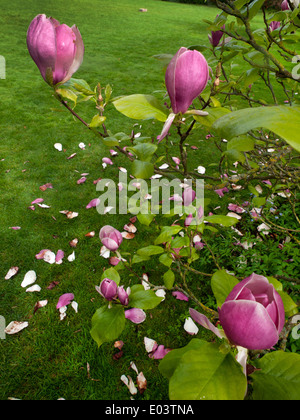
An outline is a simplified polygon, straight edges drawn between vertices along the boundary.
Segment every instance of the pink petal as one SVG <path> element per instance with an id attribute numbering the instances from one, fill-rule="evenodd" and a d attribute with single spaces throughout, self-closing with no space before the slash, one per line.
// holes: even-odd
<path id="1" fill-rule="evenodd" d="M 67 293 L 62 295 L 61 295 L 59 299 L 57 304 L 56 309 L 58 309 L 64 306 L 66 306 L 71 303 L 71 302 L 74 298 L 74 294 L 72 293 Z"/>
<path id="2" fill-rule="evenodd" d="M 155 359 L 163 359 L 167 353 L 168 353 L 172 350 L 164 347 L 164 345 L 159 345 L 157 349 L 153 352 L 155 353 L 150 354 L 149 357 Z"/>
<path id="3" fill-rule="evenodd" d="M 98 198 L 91 200 L 87 206 L 86 207 L 87 209 L 91 208 L 96 207 L 100 204 L 100 199 Z"/>
<path id="4" fill-rule="evenodd" d="M 31 202 L 32 206 L 34 204 L 41 203 L 45 200 L 41 198 L 38 198 Z"/>
<path id="5" fill-rule="evenodd" d="M 189 299 L 185 294 L 179 291 L 175 291 L 173 293 L 172 291 L 172 295 L 175 297 L 177 298 L 175 299 L 186 301 L 190 300 Z"/>

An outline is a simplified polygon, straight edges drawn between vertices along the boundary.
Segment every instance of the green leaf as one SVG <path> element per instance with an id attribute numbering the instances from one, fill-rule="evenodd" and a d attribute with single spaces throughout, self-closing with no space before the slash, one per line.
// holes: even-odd
<path id="1" fill-rule="evenodd" d="M 156 239 L 154 243 L 157 245 L 162 243 L 167 242 L 171 240 L 173 235 L 177 234 L 178 232 L 182 230 L 182 227 L 178 226 L 164 226 L 162 229 L 161 233 Z"/>
<path id="2" fill-rule="evenodd" d="M 95 115 L 92 119 L 92 120 L 89 125 L 89 127 L 94 128 L 96 128 L 100 126 L 105 122 L 106 118 L 105 116 Z"/>
<path id="3" fill-rule="evenodd" d="M 94 96 L 95 92 L 91 89 L 88 83 L 83 79 L 79 79 L 71 78 L 63 85 L 64 87 L 66 86 L 75 90 L 85 95 L 90 96 Z"/>
<path id="4" fill-rule="evenodd" d="M 211 279 L 211 286 L 212 290 L 217 302 L 217 307 L 221 307 L 227 297 L 232 290 L 234 286 L 235 286 L 239 283 L 238 279 L 231 275 L 226 272 L 226 270 L 218 270 L 218 271 L 214 273 Z"/>
<path id="5" fill-rule="evenodd" d="M 204 220 L 210 223 L 214 223 L 223 225 L 225 227 L 229 227 L 235 225 L 238 221 L 238 219 L 234 217 L 219 215 L 213 215 L 211 216 L 206 216 Z"/>
<path id="6" fill-rule="evenodd" d="M 111 280 L 115 281 L 115 282 L 118 286 L 120 282 L 120 277 L 118 272 L 112 267 L 104 271 L 101 277 L 101 281 L 105 278 L 107 278 Z"/>
<path id="7" fill-rule="evenodd" d="M 99 348 L 104 342 L 108 342 L 116 340 L 122 332 L 125 326 L 125 317 L 124 310 L 123 306 L 119 305 L 114 305 L 111 309 L 106 306 L 101 307 L 97 310 L 92 318 L 92 328 L 90 332 L 92 337 L 97 343 Z"/>
<path id="8" fill-rule="evenodd" d="M 210 128 L 212 127 L 213 123 L 221 117 L 231 112 L 229 109 L 221 107 L 216 107 L 218 108 L 211 108 L 204 110 L 207 111 L 209 115 L 205 116 L 194 115 L 194 119 L 198 122 L 202 124 L 204 126 Z"/>
<path id="9" fill-rule="evenodd" d="M 154 173 L 154 168 L 153 164 L 149 162 L 145 162 L 138 160 L 134 160 L 132 164 L 132 168 L 131 171 L 133 176 L 138 179 L 149 179 Z"/>
<path id="10" fill-rule="evenodd" d="M 300 106 L 295 106 L 291 107 L 282 105 L 283 106 L 276 106 L 249 108 L 236 111 L 224 116 L 220 118 L 213 124 L 213 128 L 217 130 L 222 137 L 229 139 L 246 133 L 251 130 L 262 128 L 272 131 L 283 139 L 295 149 L 300 152 L 300 139 L 299 135 L 300 129 Z"/>
<path id="11" fill-rule="evenodd" d="M 127 96 L 119 98 L 113 101 L 113 103 L 117 110 L 126 116 L 133 119 L 140 119 L 144 120 L 149 119 L 157 119 L 158 121 L 165 122 L 167 118 L 167 114 L 166 111 L 155 97 L 151 95 L 135 94 L 133 95 Z"/>
<path id="12" fill-rule="evenodd" d="M 137 216 L 137 218 L 142 225 L 144 225 L 149 226 L 154 218 L 155 218 L 155 215 L 150 213 L 149 214 L 145 214 L 139 213 Z"/>
<path id="13" fill-rule="evenodd" d="M 142 248 L 137 251 L 137 254 L 143 256 L 149 256 L 153 255 L 162 254 L 164 251 L 165 250 L 161 247 L 153 245 L 149 245 L 149 246 Z"/>
<path id="14" fill-rule="evenodd" d="M 74 102 L 75 106 L 77 101 L 77 96 L 74 92 L 73 90 L 65 88 L 60 88 L 56 90 L 57 93 L 61 95 L 61 96 Z"/>
<path id="15" fill-rule="evenodd" d="M 146 310 L 155 308 L 162 300 L 164 298 L 156 296 L 155 292 L 152 290 L 139 290 L 135 292 L 131 289 L 131 292 L 129 296 L 129 305 L 132 307 Z"/>
<path id="16" fill-rule="evenodd" d="M 206 344 L 206 341 L 198 339 L 192 339 L 187 345 L 181 348 L 173 350 L 166 355 L 161 361 L 159 365 L 159 370 L 163 376 L 164 376 L 168 379 L 170 379 L 175 371 L 183 355 L 187 352 L 191 350 L 196 350 L 200 351 L 202 346 Z"/>
<path id="17" fill-rule="evenodd" d="M 175 276 L 172 270 L 169 269 L 168 271 L 164 273 L 163 279 L 164 281 L 164 285 L 169 289 L 171 289 L 173 287 L 175 279 Z"/>
<path id="18" fill-rule="evenodd" d="M 139 160 L 147 162 L 150 162 L 154 153 L 156 152 L 157 148 L 157 146 L 151 143 L 141 143 L 133 147 L 127 147 L 127 150 L 135 154 Z"/>
<path id="19" fill-rule="evenodd" d="M 250 137 L 244 135 L 242 136 L 236 137 L 231 140 L 227 143 L 227 150 L 231 150 L 232 149 L 243 152 L 246 152 L 254 150 L 254 140 Z"/>
<path id="20" fill-rule="evenodd" d="M 169 381 L 169 396 L 171 400 L 243 400 L 247 389 L 247 380 L 242 371 L 241 365 L 235 360 L 234 356 L 231 352 L 223 353 L 219 351 L 219 345 L 208 342 L 206 342 L 197 350 L 190 350 L 184 353 L 181 358 L 179 363 Z"/>
<path id="21" fill-rule="evenodd" d="M 299 392 L 300 386 L 300 355 L 295 353 L 288 353 L 281 351 L 276 351 L 267 354 L 255 362 L 255 366 L 259 369 L 252 373 L 253 383 L 253 400 L 299 400 L 300 398 Z"/>
<path id="22" fill-rule="evenodd" d="M 136 264 L 142 262 L 151 260 L 150 259 L 150 258 L 146 256 L 134 255 L 132 259 L 132 264 Z"/>
<path id="23" fill-rule="evenodd" d="M 168 267 L 170 267 L 172 264 L 174 260 L 167 254 L 165 253 L 163 254 L 159 257 L 159 259 L 160 263 Z"/>

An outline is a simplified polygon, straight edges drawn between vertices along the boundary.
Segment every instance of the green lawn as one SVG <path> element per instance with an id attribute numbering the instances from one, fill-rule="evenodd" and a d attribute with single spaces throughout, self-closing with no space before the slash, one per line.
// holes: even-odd
<path id="1" fill-rule="evenodd" d="M 115 172 L 114 167 L 103 170 L 100 160 L 109 153 L 95 137 L 69 115 L 52 96 L 51 89 L 42 79 L 26 48 L 26 31 L 31 20 L 39 13 L 43 13 L 71 26 L 76 23 L 81 32 L 85 45 L 84 63 L 74 77 L 86 79 L 90 86 L 112 84 L 114 96 L 135 93 L 149 93 L 164 89 L 162 66 L 152 55 L 163 53 L 174 53 L 182 46 L 207 43 L 206 25 L 201 19 L 213 19 L 217 13 L 216 8 L 181 4 L 150 0 L 128 0 L 30 1 L 10 0 L 2 10 L 0 18 L 1 29 L 0 52 L 6 59 L 6 80 L 0 80 L 0 173 L 1 191 L 0 214 L 0 313 L 8 323 L 14 320 L 29 322 L 29 327 L 20 333 L 0 341 L 0 399 L 14 398 L 27 399 L 129 399 L 130 394 L 119 378 L 123 374 L 135 375 L 128 365 L 133 360 L 148 380 L 148 390 L 136 399 L 164 399 L 168 397 L 167 382 L 157 371 L 158 362 L 148 358 L 143 343 L 145 335 L 170 348 L 183 346 L 191 337 L 183 331 L 183 322 L 188 313 L 189 303 L 178 301 L 168 294 L 165 302 L 149 314 L 145 322 L 137 326 L 129 323 L 120 338 L 124 341 L 124 356 L 119 360 L 112 359 L 115 352 L 112 343 L 103 345 L 99 350 L 89 334 L 91 317 L 102 301 L 95 289 L 108 262 L 99 256 L 100 244 L 98 233 L 103 225 L 110 224 L 122 231 L 130 216 L 99 215 L 95 209 L 86 210 L 86 206 L 97 194 L 93 180 L 103 177 L 112 178 Z M 62 265 L 52 265 L 36 260 L 35 256 L 41 249 L 64 250 L 67 257 L 73 250 L 68 243 L 75 238 L 79 239 L 75 261 L 68 263 L 66 256 Z M 77 314 L 69 307 L 66 319 L 61 322 L 55 306 L 60 295 L 67 292 L 73 292 L 80 308 Z M 129 134 L 135 121 L 126 119 L 111 107 L 108 111 L 108 127 L 114 132 L 123 131 Z M 192 141 L 199 146 L 204 145 L 199 153 L 194 155 L 191 165 L 207 165 L 217 151 L 199 141 L 204 139 L 194 136 Z M 25 273 L 35 269 L 42 290 L 38 294 L 28 293 L 20 286 Z M 133 242 L 125 241 L 121 248 L 125 252 L 143 244 L 152 229 L 142 229 Z M 161 123 L 144 122 L 142 131 L 150 130 L 152 136 L 160 133 Z M 41 196 L 51 208 L 29 210 L 30 203 Z M 80 104 L 76 110 L 90 120 L 96 112 L 92 106 L 85 107 Z M 19 274 L 10 280 L 3 279 L 11 266 L 20 266 Z M 69 220 L 58 211 L 71 210 L 79 213 L 78 218 Z M 48 305 L 33 313 L 35 302 L 48 299 Z M 85 171 L 89 173 L 87 182 L 79 186 L 76 182 Z M 131 285 L 136 279 L 122 274 L 122 284 Z M 154 261 L 148 275 L 159 280 Z M 60 153 L 52 146 L 57 142 L 61 143 L 66 151 Z M 54 187 L 43 192 L 38 187 L 51 182 Z M 46 287 L 55 279 L 60 284 L 50 291 Z M 124 160 L 119 155 L 115 160 L 115 165 L 125 165 Z M 90 239 L 84 235 L 90 231 L 96 231 L 96 236 Z M 84 151 L 77 146 L 80 142 L 87 144 Z M 147 14 L 138 11 L 141 6 L 148 9 Z M 20 226 L 21 230 L 11 230 L 11 226 Z M 76 152 L 76 157 L 68 160 L 68 156 Z M 169 322 L 161 326 L 161 319 L 165 319 Z M 203 294 L 207 293 L 207 287 L 203 286 Z M 86 370 L 90 364 L 90 375 Z"/>

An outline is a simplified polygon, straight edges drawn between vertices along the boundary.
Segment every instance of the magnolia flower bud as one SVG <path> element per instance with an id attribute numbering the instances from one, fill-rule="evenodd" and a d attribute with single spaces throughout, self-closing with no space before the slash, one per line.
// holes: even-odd
<path id="1" fill-rule="evenodd" d="M 51 86 L 68 81 L 81 65 L 84 53 L 84 46 L 81 35 L 77 27 L 74 24 L 71 28 L 65 24 L 61 24 L 56 20 L 51 17 L 47 18 L 45 14 L 40 14 L 33 19 L 28 29 L 27 36 L 27 45 L 29 53 L 39 69 L 44 80 Z"/>
<path id="2" fill-rule="evenodd" d="M 117 285 L 113 280 L 106 278 L 101 282 L 100 287 L 96 286 L 96 290 L 107 300 L 110 301 L 116 297 L 117 295 L 118 286 Z"/>
<path id="3" fill-rule="evenodd" d="M 200 95 L 205 88 L 208 80 L 209 72 L 208 65 L 204 56 L 198 50 L 188 50 L 187 48 L 181 47 L 172 59 L 167 68 L 165 77 L 165 81 L 167 89 L 171 102 L 172 109 L 175 114 L 180 113 L 185 113 L 188 109 L 196 97 Z"/>
<path id="4" fill-rule="evenodd" d="M 105 247 L 111 251 L 116 251 L 119 247 L 122 242 L 123 238 L 120 232 L 116 229 L 111 226 L 107 225 L 100 230 L 99 236 L 102 243 Z"/>

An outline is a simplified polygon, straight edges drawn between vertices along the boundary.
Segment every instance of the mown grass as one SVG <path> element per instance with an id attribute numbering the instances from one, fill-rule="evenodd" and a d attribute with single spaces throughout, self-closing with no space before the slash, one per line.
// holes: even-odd
<path id="1" fill-rule="evenodd" d="M 167 382 L 158 372 L 158 362 L 147 358 L 142 339 L 147 336 L 172 349 L 184 345 L 191 338 L 182 329 L 189 305 L 168 295 L 165 302 L 149 314 L 146 321 L 139 326 L 127 323 L 121 338 L 125 342 L 123 357 L 117 361 L 113 359 L 114 349 L 112 344 L 104 344 L 99 350 L 89 334 L 91 316 L 102 303 L 93 286 L 99 283 L 104 268 L 108 268 L 108 262 L 99 256 L 100 244 L 97 234 L 103 225 L 110 224 L 121 230 L 130 216 L 99 215 L 94 208 L 86 211 L 85 207 L 97 194 L 93 180 L 103 177 L 111 178 L 115 177 L 115 167 L 102 170 L 101 159 L 109 153 L 93 135 L 70 116 L 53 97 L 50 89 L 44 82 L 26 49 L 26 31 L 31 20 L 39 13 L 44 13 L 70 25 L 77 23 L 85 43 L 85 60 L 75 77 L 86 79 L 93 88 L 100 80 L 102 86 L 111 83 L 114 96 L 135 93 L 150 93 L 164 88 L 162 66 L 151 56 L 162 53 L 175 53 L 179 47 L 208 42 L 203 18 L 213 19 L 217 12 L 214 8 L 144 0 L 143 7 L 148 9 L 148 13 L 139 13 L 140 3 L 136 0 L 109 1 L 99 0 L 83 1 L 47 1 L 37 0 L 32 4 L 18 0 L 13 0 L 5 5 L 0 17 L 1 31 L 0 52 L 6 59 L 6 80 L 0 80 L 0 116 L 1 120 L 0 167 L 1 200 L 0 205 L 0 247 L 1 257 L 0 280 L 0 315 L 4 316 L 7 323 L 16 320 L 29 322 L 29 327 L 20 334 L 0 340 L 0 399 L 14 398 L 27 399 L 128 399 L 130 394 L 119 378 L 124 373 L 133 376 L 128 364 L 133 360 L 149 381 L 146 393 L 136 398 L 153 399 L 166 399 L 168 395 Z M 62 265 L 50 265 L 35 259 L 35 254 L 46 247 L 52 250 L 64 249 L 67 257 L 73 251 L 68 242 L 76 237 L 80 241 L 75 250 L 76 260 L 70 263 L 65 259 Z M 72 291 L 79 306 L 78 315 L 70 308 L 63 323 L 55 307 L 60 294 Z M 218 151 L 213 147 L 206 147 L 202 137 L 194 136 L 191 141 L 201 147 L 201 152 L 193 155 L 190 166 L 210 163 Z M 123 131 L 129 134 L 135 121 L 128 120 L 110 107 L 108 111 L 108 127 L 114 132 Z M 25 292 L 20 285 L 25 273 L 35 269 L 42 290 L 38 295 Z M 146 243 L 153 229 L 142 228 L 134 241 L 124 241 L 121 248 L 125 252 Z M 141 130 L 154 136 L 160 132 L 162 124 L 143 121 Z M 30 202 L 41 196 L 51 208 L 28 210 Z M 77 111 L 89 121 L 96 111 L 90 106 L 78 105 Z M 20 273 L 6 282 L 3 278 L 11 266 L 20 266 Z M 70 221 L 60 214 L 61 210 L 78 211 L 79 217 Z M 48 299 L 48 305 L 32 314 L 36 300 Z M 159 279 L 155 259 L 147 268 L 149 275 Z M 76 183 L 82 172 L 89 172 L 87 183 L 80 185 Z M 122 273 L 122 284 L 132 285 L 136 280 Z M 53 188 L 41 193 L 39 186 L 52 182 Z M 62 143 L 65 151 L 60 153 L 52 146 L 57 142 Z M 54 279 L 60 284 L 51 291 L 46 288 Z M 85 233 L 96 230 L 95 238 L 86 238 Z M 119 155 L 115 160 L 115 166 L 125 164 Z M 79 142 L 86 143 L 86 151 L 78 148 Z M 10 230 L 11 226 L 21 226 L 21 231 Z M 66 160 L 75 151 L 78 155 L 72 160 Z M 207 293 L 208 285 L 203 285 L 203 293 Z M 87 363 L 91 366 L 88 376 Z"/>

